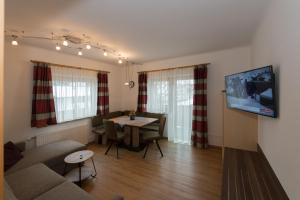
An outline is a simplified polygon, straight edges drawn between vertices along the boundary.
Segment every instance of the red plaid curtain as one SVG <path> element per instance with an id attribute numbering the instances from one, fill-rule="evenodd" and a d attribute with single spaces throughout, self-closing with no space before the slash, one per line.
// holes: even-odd
<path id="1" fill-rule="evenodd" d="M 208 148 L 207 119 L 207 66 L 205 65 L 200 65 L 195 67 L 194 72 L 194 87 L 193 108 L 193 120 L 192 129 L 193 127 L 192 141 L 193 145 L 200 148 Z"/>
<path id="2" fill-rule="evenodd" d="M 51 69 L 47 64 L 43 63 L 37 63 L 34 65 L 33 78 L 33 90 L 32 109 L 32 113 L 31 126 L 34 127 L 38 127 L 38 128 L 47 126 L 52 124 L 56 124 L 57 123 L 56 118 L 54 102 L 53 93 L 52 80 Z"/>
<path id="3" fill-rule="evenodd" d="M 138 79 L 139 88 L 138 89 L 138 99 L 137 112 L 146 112 L 147 100 L 147 74 L 145 73 L 140 73 Z"/>
<path id="4" fill-rule="evenodd" d="M 108 81 L 108 74 L 106 73 L 100 73 L 102 72 L 98 73 L 98 91 L 97 108 L 97 115 L 101 115 L 102 116 L 107 114 L 108 112 L 109 114 L 109 98 Z"/>

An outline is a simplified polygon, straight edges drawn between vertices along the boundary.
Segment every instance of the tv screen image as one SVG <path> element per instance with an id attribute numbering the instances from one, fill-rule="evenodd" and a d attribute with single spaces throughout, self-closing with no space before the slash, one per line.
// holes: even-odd
<path id="1" fill-rule="evenodd" d="M 276 117 L 277 113 L 276 111 L 275 96 L 275 91 L 274 76 L 272 66 L 268 66 L 266 67 L 260 68 L 249 71 L 239 73 L 231 75 L 225 76 L 226 94 L 228 107 L 242 110 L 258 114 L 272 117 Z"/>

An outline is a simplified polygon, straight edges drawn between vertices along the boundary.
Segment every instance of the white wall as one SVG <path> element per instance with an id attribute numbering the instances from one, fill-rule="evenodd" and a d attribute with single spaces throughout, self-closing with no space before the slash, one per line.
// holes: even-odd
<path id="1" fill-rule="evenodd" d="M 199 64 L 204 63 L 212 63 L 208 67 L 208 126 L 209 144 L 221 146 L 222 144 L 223 125 L 222 118 L 222 94 L 221 92 L 224 88 L 224 75 L 249 69 L 251 62 L 250 47 L 241 47 L 237 48 L 207 53 L 189 56 L 175 58 L 169 59 L 146 63 L 141 66 L 133 66 L 134 71 L 131 73 L 136 84 L 136 85 L 132 90 L 123 85 L 122 96 L 122 109 L 127 109 L 136 110 L 138 89 L 137 73 L 135 72 L 140 71 L 158 69 Z M 125 82 L 124 78 L 125 76 L 123 72 L 123 82 Z"/>
<path id="2" fill-rule="evenodd" d="M 300 125 L 299 121 L 300 105 L 300 75 L 300 28 L 299 24 L 300 20 L 300 11 L 299 13 L 300 4 L 300 0 L 273 0 L 253 40 L 253 64 L 256 66 L 261 66 L 269 64 L 273 64 L 276 68 L 279 93 L 279 118 L 275 119 L 264 117 L 259 117 L 259 126 L 258 141 L 276 174 L 291 200 L 300 199 L 300 189 L 299 191 L 300 175 L 299 171 L 300 167 L 299 151 L 300 153 Z"/>
<path id="3" fill-rule="evenodd" d="M 119 66 L 115 66 L 84 58 L 72 55 L 65 54 L 61 52 L 52 51 L 22 44 L 16 47 L 7 42 L 5 44 L 5 85 L 4 96 L 5 100 L 4 119 L 5 124 L 4 129 L 4 136 L 5 141 L 22 141 L 34 136 L 43 134 L 56 133 L 62 134 L 64 133 L 69 134 L 69 132 L 74 130 L 74 127 L 78 127 L 78 139 L 83 142 L 87 143 L 88 139 L 92 139 L 90 129 L 90 119 L 87 119 L 70 122 L 59 125 L 55 125 L 44 128 L 31 128 L 31 111 L 32 93 L 33 65 L 29 60 L 37 60 L 69 65 L 92 68 L 110 71 L 109 77 L 110 111 L 118 110 L 121 108 L 119 87 L 121 75 Z"/>

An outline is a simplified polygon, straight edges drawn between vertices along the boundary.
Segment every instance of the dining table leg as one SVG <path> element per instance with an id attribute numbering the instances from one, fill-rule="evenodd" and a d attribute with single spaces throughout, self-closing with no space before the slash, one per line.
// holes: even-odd
<path id="1" fill-rule="evenodd" d="M 126 137 L 125 137 L 124 141 L 126 145 L 130 146 L 131 144 L 131 127 L 127 126 L 123 127 L 125 128 Z"/>
<path id="2" fill-rule="evenodd" d="M 140 143 L 139 132 L 139 127 L 132 127 L 132 146 L 135 147 L 139 147 Z"/>

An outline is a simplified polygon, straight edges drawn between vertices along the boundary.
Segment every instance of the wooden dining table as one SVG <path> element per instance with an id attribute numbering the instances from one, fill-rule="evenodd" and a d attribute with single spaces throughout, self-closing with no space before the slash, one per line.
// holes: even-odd
<path id="1" fill-rule="evenodd" d="M 159 120 L 155 118 L 141 117 L 135 117 L 134 121 L 133 119 L 132 121 L 129 116 L 119 116 L 121 117 L 112 118 L 108 120 L 115 122 L 114 123 L 118 124 L 122 127 L 124 127 L 125 131 L 127 134 L 127 136 L 124 141 L 126 145 L 133 148 L 133 150 L 135 149 L 139 150 L 138 149 L 140 145 L 139 129 L 146 125 L 150 124 Z"/>

